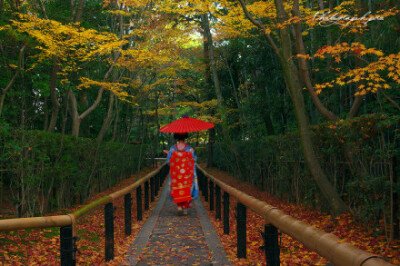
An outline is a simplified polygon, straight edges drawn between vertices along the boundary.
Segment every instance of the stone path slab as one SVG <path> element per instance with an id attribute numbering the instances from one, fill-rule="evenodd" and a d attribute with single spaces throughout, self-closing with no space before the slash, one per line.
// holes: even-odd
<path id="1" fill-rule="evenodd" d="M 138 235 L 128 252 L 127 264 L 140 266 L 145 265 L 232 265 L 227 258 L 226 253 L 214 229 L 200 200 L 196 198 L 193 208 L 189 209 L 187 215 L 179 216 L 176 209 L 176 205 L 172 201 L 168 199 L 168 191 L 167 186 L 165 186 L 155 208 Z"/>

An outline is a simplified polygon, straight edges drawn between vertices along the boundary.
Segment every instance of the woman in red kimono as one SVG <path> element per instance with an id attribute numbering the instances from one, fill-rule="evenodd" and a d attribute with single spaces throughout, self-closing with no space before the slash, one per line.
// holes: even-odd
<path id="1" fill-rule="evenodd" d="M 197 198 L 199 193 L 196 170 L 196 163 L 197 157 L 195 156 L 194 149 L 184 142 L 188 135 L 188 133 L 174 133 L 174 137 L 178 142 L 169 149 L 167 156 L 167 162 L 170 166 L 170 195 L 171 197 L 177 205 L 178 214 L 187 214 L 187 209 L 191 207 L 191 202 L 193 198 Z"/>

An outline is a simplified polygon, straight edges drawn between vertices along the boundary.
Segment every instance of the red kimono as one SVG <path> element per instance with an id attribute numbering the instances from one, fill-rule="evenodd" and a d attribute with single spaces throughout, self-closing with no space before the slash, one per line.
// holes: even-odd
<path id="1" fill-rule="evenodd" d="M 184 208 L 188 208 L 190 203 L 192 199 L 191 191 L 193 183 L 195 159 L 190 151 L 174 151 L 171 156 L 169 163 L 170 167 L 171 183 L 171 196 L 176 204 Z"/>

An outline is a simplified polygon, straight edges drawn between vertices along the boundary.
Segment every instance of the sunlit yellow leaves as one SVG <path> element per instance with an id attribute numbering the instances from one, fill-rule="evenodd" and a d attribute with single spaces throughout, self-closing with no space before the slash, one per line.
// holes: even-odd
<path id="1" fill-rule="evenodd" d="M 132 13 L 121 10 L 110 10 L 112 11 L 107 11 L 111 14 L 117 16 L 124 16 L 129 17 L 133 14 Z"/>
<path id="2" fill-rule="evenodd" d="M 19 67 L 16 65 L 11 63 L 10 62 L 9 67 L 13 69 L 17 69 Z"/>
<path id="3" fill-rule="evenodd" d="M 385 56 L 381 56 L 377 61 L 373 62 L 362 68 L 351 69 L 347 73 L 343 73 L 337 78 L 331 82 L 315 85 L 315 87 L 318 92 L 327 87 L 332 87 L 335 85 L 342 86 L 353 83 L 358 84 L 358 88 L 354 95 L 365 95 L 368 93 L 376 93 L 380 89 L 389 89 L 390 86 L 385 78 L 385 76 L 400 85 L 400 53 Z M 366 49 L 362 51 L 367 51 L 376 55 L 382 54 L 373 49 Z"/>
<path id="4" fill-rule="evenodd" d="M 213 108 L 217 106 L 217 100 L 215 99 L 208 101 L 203 101 L 202 103 L 194 102 L 180 102 L 174 103 L 174 106 L 188 106 L 201 109 L 206 109 Z"/>
<path id="5" fill-rule="evenodd" d="M 134 97 L 124 90 L 128 85 L 128 84 L 113 82 L 104 82 L 92 80 L 88 78 L 84 77 L 80 77 L 81 83 L 78 87 L 78 89 L 89 88 L 97 87 L 98 88 L 103 88 L 110 91 L 115 95 L 121 100 L 128 102 L 133 103 Z"/>
<path id="6" fill-rule="evenodd" d="M 38 62 L 56 58 L 60 61 L 67 63 L 61 71 L 65 73 L 78 70 L 76 63 L 92 60 L 92 58 L 101 55 L 110 54 L 113 50 L 117 49 L 127 41 L 121 40 L 114 34 L 106 32 L 101 32 L 91 29 L 87 30 L 75 24 L 70 24 L 66 25 L 54 20 L 41 19 L 34 15 L 26 14 L 19 14 L 19 20 L 12 20 L 8 27 L 13 28 L 32 37 L 38 44 L 36 47 L 40 52 L 37 56 Z"/>

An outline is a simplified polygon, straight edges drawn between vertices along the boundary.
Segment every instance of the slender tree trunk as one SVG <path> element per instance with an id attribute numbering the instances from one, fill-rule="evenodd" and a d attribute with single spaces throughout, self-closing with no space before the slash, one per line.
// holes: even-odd
<path id="1" fill-rule="evenodd" d="M 13 76 L 7 85 L 4 89 L 2 87 L 2 92 L 0 100 L 0 116 L 1 118 L 3 107 L 4 107 L 4 103 L 7 91 L 11 88 L 15 81 L 17 76 L 18 76 L 19 72 L 19 70 L 17 70 L 14 74 Z"/>
<path id="2" fill-rule="evenodd" d="M 244 11 L 247 18 L 254 24 L 263 30 L 270 44 L 277 55 L 280 61 L 284 75 L 285 82 L 289 93 L 292 100 L 298 124 L 303 153 L 308 167 L 314 179 L 325 198 L 328 200 L 335 214 L 339 214 L 348 210 L 347 207 L 330 183 L 325 173 L 322 169 L 320 162 L 315 153 L 313 146 L 309 122 L 304 104 L 304 99 L 302 93 L 302 89 L 300 85 L 299 72 L 292 58 L 292 42 L 288 28 L 282 28 L 280 31 L 280 41 L 281 47 L 278 47 L 273 39 L 265 30 L 265 28 L 261 22 L 257 21 L 251 16 L 246 7 L 244 0 L 240 0 L 240 3 Z M 282 23 L 288 19 L 288 17 L 285 11 L 282 0 L 275 0 L 275 4 L 277 11 L 277 18 L 279 23 Z"/>
<path id="3" fill-rule="evenodd" d="M 111 140 L 109 141 L 114 142 L 116 140 L 118 128 L 118 124 L 120 115 L 120 110 L 121 106 L 120 108 L 121 103 L 118 102 L 118 99 L 116 99 L 116 105 L 115 103 L 116 109 L 115 107 L 116 111 L 116 118 L 114 120 L 113 130 L 113 134 Z"/>
<path id="4" fill-rule="evenodd" d="M 267 131 L 268 135 L 275 135 L 275 131 L 273 125 L 270 113 L 268 109 L 270 108 L 266 108 L 263 115 L 262 115 Z M 266 85 L 265 87 L 265 94 L 267 100 L 268 98 L 268 89 Z"/>
<path id="5" fill-rule="evenodd" d="M 49 19 L 48 18 L 46 11 L 46 10 L 42 1 L 43 0 L 37 0 L 38 4 L 43 16 L 44 16 L 45 19 Z"/>
<path id="6" fill-rule="evenodd" d="M 156 93 L 155 102 L 155 110 L 156 118 L 155 116 L 156 128 L 155 145 L 155 156 L 156 156 L 158 151 L 159 145 L 159 134 L 160 136 L 159 128 L 160 130 L 159 116 L 158 112 L 159 106 L 159 102 L 158 104 L 159 98 L 159 94 L 158 92 L 154 92 Z"/>
<path id="7" fill-rule="evenodd" d="M 280 30 L 280 36 L 282 48 L 278 56 L 281 62 L 283 69 L 284 75 L 289 92 L 292 99 L 299 128 L 303 152 L 308 166 L 321 192 L 331 205 L 335 214 L 339 214 L 348 210 L 347 207 L 330 183 L 325 173 L 322 169 L 320 162 L 315 153 L 313 146 L 310 127 L 304 104 L 302 89 L 299 85 L 300 84 L 298 71 L 292 59 L 290 32 L 285 28 Z M 282 0 L 275 0 L 275 3 L 277 10 L 278 21 L 281 23 L 287 19 Z"/>
<path id="8" fill-rule="evenodd" d="M 57 80 L 57 75 L 59 68 L 59 63 L 55 61 L 54 60 L 52 71 L 50 85 L 50 93 L 52 105 L 52 110 L 51 117 L 48 129 L 49 132 L 54 132 L 55 130 L 56 125 L 59 111 L 61 106 L 59 102 L 56 90 Z"/>
<path id="9" fill-rule="evenodd" d="M 77 8 L 75 20 L 75 22 L 81 22 L 82 18 L 83 11 L 85 0 L 79 0 L 79 2 Z"/>
<path id="10" fill-rule="evenodd" d="M 336 121 L 340 119 L 332 112 L 325 107 L 318 96 L 312 84 L 308 64 L 303 57 L 298 58 L 300 70 L 300 77 L 304 82 L 312 100 L 315 106 L 324 118 L 329 121 Z M 304 43 L 302 35 L 301 23 L 299 22 L 294 24 L 294 34 L 298 53 L 304 55 L 306 54 L 305 49 Z M 294 16 L 300 17 L 299 4 L 298 0 L 294 0 L 292 12 Z"/>
<path id="11" fill-rule="evenodd" d="M 209 51 L 209 57 L 211 65 L 211 69 L 212 77 L 216 94 L 217 95 L 218 107 L 222 120 L 222 129 L 224 137 L 229 149 L 233 155 L 235 159 L 236 164 L 238 173 L 240 177 L 244 177 L 243 170 L 244 169 L 241 165 L 241 162 L 239 154 L 233 145 L 229 134 L 226 116 L 226 111 L 224 106 L 222 93 L 220 87 L 219 80 L 217 72 L 216 63 L 214 55 L 214 51 L 212 37 L 211 32 L 209 27 L 208 14 L 203 14 L 201 15 L 203 31 L 208 43 Z"/>
<path id="12" fill-rule="evenodd" d="M 67 93 L 69 93 L 69 97 L 68 97 L 71 102 L 71 110 L 72 126 L 72 130 L 71 134 L 77 137 L 79 136 L 79 132 L 81 121 L 81 119 L 78 112 L 78 106 L 76 98 L 73 92 L 71 90 Z"/>
<path id="13" fill-rule="evenodd" d="M 213 161 L 213 155 L 215 139 L 215 128 L 213 128 L 208 131 L 209 133 L 208 151 L 207 163 L 207 167 L 212 167 L 214 166 Z"/>
<path id="14" fill-rule="evenodd" d="M 15 81 L 19 74 L 22 67 L 23 61 L 23 54 L 26 47 L 26 45 L 23 45 L 20 50 L 19 53 L 19 64 L 18 68 L 11 79 L 7 85 L 4 89 L 2 87 L 2 93 L 0 99 L 0 117 L 1 117 L 5 99 L 7 91 L 12 87 Z"/>
<path id="15" fill-rule="evenodd" d="M 243 128 L 242 123 L 246 123 L 248 127 L 249 125 L 247 122 L 247 120 L 242 107 L 241 109 L 241 104 L 238 98 L 237 91 L 237 89 L 235 85 L 232 73 L 229 65 L 227 59 L 222 56 L 221 56 L 223 61 L 224 61 L 227 68 L 232 86 L 233 93 L 236 104 L 239 112 L 239 116 L 241 121 L 240 126 L 242 130 L 243 131 L 244 131 Z"/>
<path id="16" fill-rule="evenodd" d="M 43 131 L 46 131 L 48 128 L 48 119 L 49 121 L 48 116 L 48 96 L 45 96 L 43 103 L 44 120 L 43 129 Z"/>
<path id="17" fill-rule="evenodd" d="M 101 128 L 99 132 L 96 140 L 99 145 L 103 140 L 106 133 L 110 127 L 113 119 L 113 108 L 114 104 L 115 96 L 112 92 L 109 92 L 109 101 L 107 114 L 103 121 L 102 127 Z"/>

